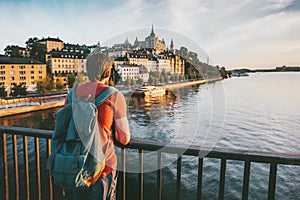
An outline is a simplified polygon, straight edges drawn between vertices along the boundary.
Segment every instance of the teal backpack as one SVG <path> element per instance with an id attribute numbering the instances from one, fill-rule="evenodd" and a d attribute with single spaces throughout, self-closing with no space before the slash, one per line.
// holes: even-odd
<path id="1" fill-rule="evenodd" d="M 105 166 L 105 159 L 104 154 L 108 147 L 108 142 L 106 145 L 106 149 L 103 153 L 102 148 L 103 144 L 101 142 L 98 124 L 98 112 L 97 107 L 106 101 L 111 96 L 118 91 L 112 87 L 106 87 L 94 100 L 94 102 L 89 102 L 88 100 L 90 96 L 76 97 L 75 90 L 74 88 L 71 89 L 68 96 L 68 104 L 59 110 L 56 114 L 56 122 L 54 132 L 51 141 L 51 149 L 52 151 L 47 162 L 47 168 L 51 173 L 54 183 L 60 187 L 66 189 L 86 189 L 93 185 L 100 176 Z"/>

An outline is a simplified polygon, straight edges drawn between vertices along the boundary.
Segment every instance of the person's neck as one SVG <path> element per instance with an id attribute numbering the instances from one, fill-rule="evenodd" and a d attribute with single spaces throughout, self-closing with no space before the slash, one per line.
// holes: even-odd
<path id="1" fill-rule="evenodd" d="M 104 79 L 96 81 L 101 84 L 108 85 L 108 80 L 107 79 Z"/>

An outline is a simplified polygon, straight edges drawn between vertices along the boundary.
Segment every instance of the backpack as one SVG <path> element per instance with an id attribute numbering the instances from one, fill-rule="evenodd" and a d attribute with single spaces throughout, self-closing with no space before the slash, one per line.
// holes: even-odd
<path id="1" fill-rule="evenodd" d="M 101 174 L 105 166 L 105 159 L 104 154 L 106 152 L 109 143 L 107 143 L 105 152 L 103 153 L 98 124 L 98 112 L 97 107 L 103 103 L 111 96 L 118 91 L 112 87 L 107 87 L 94 99 L 94 103 L 87 100 L 91 96 L 77 97 L 76 96 L 74 87 L 70 90 L 68 98 L 68 104 L 56 112 L 56 122 L 51 141 L 51 147 L 52 151 L 47 161 L 47 168 L 51 173 L 54 183 L 60 187 L 66 189 L 87 189 L 97 181 Z"/>

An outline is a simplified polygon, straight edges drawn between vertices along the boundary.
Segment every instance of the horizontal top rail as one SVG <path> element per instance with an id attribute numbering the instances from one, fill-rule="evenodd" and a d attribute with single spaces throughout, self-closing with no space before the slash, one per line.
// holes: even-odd
<path id="1" fill-rule="evenodd" d="M 124 146 L 117 144 L 119 147 L 123 147 L 133 149 L 139 149 L 151 151 L 159 151 L 167 153 L 179 154 L 196 156 L 203 155 L 210 158 L 223 158 L 231 160 L 248 161 L 252 162 L 271 163 L 281 164 L 296 165 L 300 165 L 300 153 L 292 154 L 286 153 L 268 152 L 252 150 L 233 149 L 223 148 L 204 148 L 200 146 L 195 145 L 173 144 L 168 144 L 167 142 L 153 141 L 137 139 L 132 139 L 128 145 Z M 27 136 L 37 137 L 51 139 L 53 131 L 19 127 L 4 126 L 0 126 L 0 133 L 13 134 Z"/>

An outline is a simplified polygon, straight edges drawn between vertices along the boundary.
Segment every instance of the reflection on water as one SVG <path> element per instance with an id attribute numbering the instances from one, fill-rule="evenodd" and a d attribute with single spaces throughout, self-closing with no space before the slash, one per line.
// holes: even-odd
<path id="1" fill-rule="evenodd" d="M 131 96 L 130 99 L 128 107 L 130 120 L 131 119 L 132 120 L 140 126 L 146 126 L 150 124 L 152 122 L 154 122 L 158 120 L 166 114 L 170 116 L 174 115 L 174 106 L 173 106 L 176 99 L 176 95 L 171 91 L 167 91 L 166 95 L 154 96 Z"/>
<path id="2" fill-rule="evenodd" d="M 54 130 L 55 124 L 55 113 L 61 108 L 52 108 L 54 109 L 50 109 L 38 111 L 16 115 L 9 116 L 0 118 L 0 124 L 4 125 L 5 126 L 15 126 L 33 128 L 37 129 Z"/>

